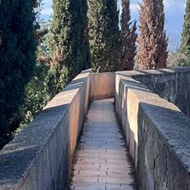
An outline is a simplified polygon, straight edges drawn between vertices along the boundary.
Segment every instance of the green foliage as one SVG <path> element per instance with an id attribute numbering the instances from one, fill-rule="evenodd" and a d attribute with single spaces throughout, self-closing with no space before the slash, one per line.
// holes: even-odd
<path id="1" fill-rule="evenodd" d="M 168 67 L 179 66 L 189 66 L 190 64 L 190 60 L 188 56 L 181 51 L 181 49 L 178 49 L 178 50 L 174 52 L 170 52 L 169 56 L 168 57 L 167 65 Z"/>
<path id="2" fill-rule="evenodd" d="M 25 90 L 24 104 L 21 106 L 20 110 L 20 114 L 21 122 L 19 127 L 16 132 L 18 133 L 21 130 L 30 122 L 31 122 L 37 113 L 42 110 L 49 100 L 49 98 L 47 92 L 47 88 L 46 79 L 50 66 L 51 58 L 49 54 L 49 23 L 47 22 L 39 22 L 40 27 L 36 30 L 38 46 L 37 53 L 37 59 L 36 64 L 34 68 L 34 72 L 32 78 L 28 84 L 26 85 Z"/>
<path id="3" fill-rule="evenodd" d="M 87 4 L 86 0 L 79 0 L 77 3 L 73 0 L 68 0 L 64 1 L 58 0 L 54 0 L 54 15 L 52 23 L 52 30 L 49 32 L 49 24 L 39 23 L 39 16 L 38 11 L 40 10 L 41 0 L 28 0 L 22 1 L 2 0 L 0 6 L 0 68 L 0 131 L 0 147 L 7 143 L 5 139 L 10 138 L 13 131 L 19 126 L 21 127 L 16 131 L 21 130 L 25 125 L 29 123 L 40 110 L 45 106 L 47 102 L 81 71 L 90 67 L 91 64 L 87 25 Z M 38 45 L 37 58 L 36 64 L 36 46 Z"/>
<path id="4" fill-rule="evenodd" d="M 180 52 L 185 54 L 188 58 L 189 60 L 190 58 L 190 0 L 187 0 L 186 7 L 186 11 L 185 15 L 184 20 L 183 30 L 181 40 Z M 188 62 L 188 66 L 190 61 L 186 61 Z"/>
<path id="5" fill-rule="evenodd" d="M 89 68 L 91 63 L 90 56 L 90 52 L 87 33 L 87 4 L 86 0 L 78 0 L 77 2 L 74 0 L 64 0 L 66 1 L 58 0 L 54 0 L 53 3 L 54 16 L 53 14 L 51 33 L 52 38 L 51 49 L 51 53 L 53 56 L 53 63 L 50 70 L 48 74 L 47 81 L 49 88 L 51 87 L 51 92 L 54 93 L 49 95 L 51 96 L 61 90 L 67 82 L 72 80 L 74 76 L 75 76 L 83 70 Z"/>
<path id="6" fill-rule="evenodd" d="M 23 103 L 24 97 L 24 89 L 26 85 L 30 79 L 32 75 L 36 57 L 35 50 L 36 52 L 36 45 L 34 28 L 35 14 L 33 10 L 33 2 L 30 0 L 19 0 L 15 1 L 9 0 L 2 0 L 0 4 L 0 31 L 1 35 L 0 58 L 0 111 L 0 134 L 1 138 L 9 138 L 11 132 L 17 128 L 20 121 L 18 117 L 19 106 Z"/>
<path id="7" fill-rule="evenodd" d="M 50 99 L 61 90 L 66 86 L 69 80 L 68 77 L 68 69 L 63 64 L 62 68 L 58 62 L 56 63 L 53 64 L 48 72 L 46 79 L 46 91 L 48 95 L 48 99 Z"/>
<path id="8" fill-rule="evenodd" d="M 42 61 L 38 61 L 37 65 L 35 67 L 34 71 L 34 75 L 31 80 L 27 85 L 25 89 L 25 94 L 24 103 L 20 109 L 20 114 L 22 121 L 18 130 L 18 131 L 22 129 L 25 125 L 32 121 L 34 117 L 39 111 L 43 109 L 43 108 L 49 100 L 47 96 L 45 79 L 48 71 L 49 70 L 49 66 L 45 63 Z"/>
<path id="9" fill-rule="evenodd" d="M 88 4 L 89 8 L 88 12 L 89 22 L 89 36 L 91 51 L 92 63 L 93 71 L 96 72 L 115 71 L 117 67 L 118 61 L 119 39 L 118 17 L 117 4 L 116 0 L 88 0 Z"/>
<path id="10" fill-rule="evenodd" d="M 121 32 L 120 39 L 121 43 L 120 58 L 118 68 L 117 70 L 133 70 L 134 66 L 134 59 L 136 55 L 137 51 L 136 42 L 137 36 L 136 32 L 137 26 L 136 28 L 136 23 L 135 21 L 132 25 L 130 13 L 130 0 L 122 0 L 122 5 L 121 24 Z"/>

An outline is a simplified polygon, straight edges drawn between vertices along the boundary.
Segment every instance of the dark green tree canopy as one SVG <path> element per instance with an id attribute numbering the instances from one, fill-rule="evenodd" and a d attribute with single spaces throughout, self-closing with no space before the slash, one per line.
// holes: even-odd
<path id="1" fill-rule="evenodd" d="M 0 138 L 6 138 L 6 136 L 9 136 L 11 131 L 18 127 L 18 120 L 17 116 L 19 107 L 23 102 L 24 92 L 24 88 L 27 83 L 32 75 L 33 69 L 35 62 L 36 58 L 35 53 L 36 49 L 35 34 L 34 26 L 35 18 L 35 14 L 33 8 L 33 2 L 30 0 L 19 0 L 15 1 L 9 0 L 2 0 L 0 4 L 0 27 L 1 35 L 0 58 Z"/>
<path id="2" fill-rule="evenodd" d="M 53 0 L 53 11 L 54 11 L 52 23 L 52 42 L 51 49 L 53 58 L 52 65 L 51 69 L 49 73 L 49 79 L 50 84 L 54 86 L 56 91 L 57 92 L 63 88 L 66 83 L 83 70 L 89 68 L 91 65 L 90 52 L 88 39 L 87 26 L 87 4 L 86 0 L 77 0 L 79 1 L 71 0 Z"/>
<path id="3" fill-rule="evenodd" d="M 91 50 L 92 62 L 93 71 L 98 72 L 112 71 L 116 70 L 118 64 L 118 60 L 119 38 L 118 15 L 117 5 L 117 1 L 115 0 L 88 0 L 88 4 L 89 10 L 88 9 L 89 27 L 89 37 Z"/>
<path id="4" fill-rule="evenodd" d="M 180 51 L 190 58 L 190 0 L 187 0 L 185 14 L 184 19 L 183 30 L 181 38 L 181 42 Z"/>

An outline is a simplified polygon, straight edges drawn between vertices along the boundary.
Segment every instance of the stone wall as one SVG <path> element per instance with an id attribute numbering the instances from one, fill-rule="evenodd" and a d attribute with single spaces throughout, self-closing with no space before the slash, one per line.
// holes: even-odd
<path id="1" fill-rule="evenodd" d="M 77 139 L 80 133 L 84 117 L 87 113 L 90 100 L 91 78 L 91 70 L 87 70 L 78 75 L 67 87 L 54 98 L 52 100 L 36 118 L 12 141 L 1 150 L 0 155 L 0 190 L 64 190 L 68 189 L 69 177 L 70 169 L 73 156 L 76 147 Z"/>
<path id="2" fill-rule="evenodd" d="M 92 77 L 92 99 L 94 100 L 98 99 L 113 98 L 115 94 L 115 73 L 109 72 L 105 73 L 101 73 L 93 74 Z"/>
<path id="3" fill-rule="evenodd" d="M 116 93 L 115 102 L 117 115 L 120 119 L 126 139 L 127 145 L 129 148 L 130 154 L 135 166 L 139 188 L 141 190 L 190 190 L 190 147 L 189 149 L 190 141 L 190 120 L 173 104 L 161 98 L 156 94 L 152 93 L 146 86 L 139 82 L 146 78 L 145 73 L 133 72 L 116 73 Z M 145 78 L 140 79 L 140 74 Z M 139 81 L 132 79 L 137 77 Z M 151 72 L 157 72 L 156 70 Z"/>
<path id="4" fill-rule="evenodd" d="M 90 101 L 98 99 L 115 97 L 115 104 L 116 112 L 121 122 L 123 131 L 126 138 L 127 145 L 136 170 L 138 184 L 140 190 L 190 190 L 190 119 L 186 117 L 184 113 L 189 114 L 190 68 L 177 68 L 173 69 L 168 69 L 149 71 L 136 71 L 126 72 L 108 73 L 92 74 L 90 70 L 84 71 L 79 75 L 49 103 L 39 115 L 12 141 L 0 152 L 0 190 L 67 190 L 68 188 L 70 170 L 78 138 L 82 128 L 83 121 L 87 112 Z M 174 102 L 179 108 L 173 104 Z"/>
<path id="5" fill-rule="evenodd" d="M 131 77 L 132 77 L 137 80 L 144 84 L 153 92 L 157 94 L 161 97 L 175 104 L 183 112 L 188 116 L 190 116 L 190 67 L 179 67 L 175 68 L 172 68 L 156 70 L 140 71 L 134 71 L 130 73 Z M 124 75 L 127 72 L 123 72 Z"/>

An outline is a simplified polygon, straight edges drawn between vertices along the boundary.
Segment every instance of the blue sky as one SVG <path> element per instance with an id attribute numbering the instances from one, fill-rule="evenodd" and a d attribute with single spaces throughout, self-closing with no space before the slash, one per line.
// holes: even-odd
<path id="1" fill-rule="evenodd" d="M 185 8 L 186 0 L 164 0 L 165 10 L 166 19 L 166 23 L 165 27 L 167 34 L 169 38 L 169 48 L 171 51 L 175 49 L 176 49 L 179 44 L 182 30 L 184 14 Z M 44 3 L 43 8 L 41 13 L 43 18 L 46 20 L 47 20 L 52 13 L 52 9 L 51 8 L 52 4 L 52 0 L 44 0 Z M 139 10 L 138 2 L 140 2 L 143 0 L 131 0 L 131 15 L 133 20 L 137 20 L 138 22 L 138 8 Z M 118 4 L 120 8 L 120 1 Z"/>

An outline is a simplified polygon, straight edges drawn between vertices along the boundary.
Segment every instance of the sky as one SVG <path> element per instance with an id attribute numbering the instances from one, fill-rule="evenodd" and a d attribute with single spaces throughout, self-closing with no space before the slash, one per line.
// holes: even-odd
<path id="1" fill-rule="evenodd" d="M 169 50 L 172 51 L 173 51 L 179 46 L 180 42 L 181 35 L 183 23 L 183 19 L 184 17 L 186 0 L 164 0 L 165 10 L 166 21 L 165 22 L 165 29 L 169 38 Z M 52 13 L 53 12 L 51 7 L 52 5 L 52 0 L 44 0 L 44 3 L 43 8 L 41 12 L 41 15 L 44 20 L 48 20 L 48 19 Z M 131 0 L 131 14 L 132 20 L 139 20 L 139 8 L 138 3 L 143 1 L 141 0 Z M 118 7 L 121 7 L 121 3 L 119 2 L 122 0 L 119 0 L 118 5 Z"/>

